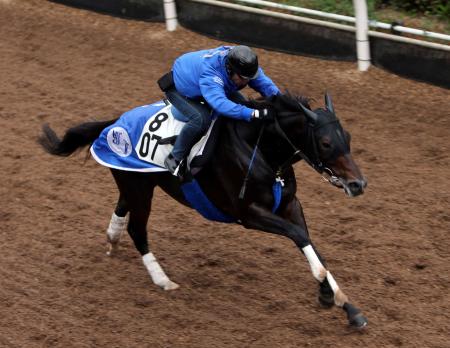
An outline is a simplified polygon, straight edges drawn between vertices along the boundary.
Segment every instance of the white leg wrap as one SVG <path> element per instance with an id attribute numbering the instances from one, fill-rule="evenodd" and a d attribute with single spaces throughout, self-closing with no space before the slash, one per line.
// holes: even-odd
<path id="1" fill-rule="evenodd" d="M 328 270 L 327 273 L 326 277 L 330 285 L 330 286 L 334 293 L 336 293 L 339 289 L 339 287 L 336 282 L 334 278 Z"/>
<path id="2" fill-rule="evenodd" d="M 159 286 L 165 290 L 171 290 L 175 289 L 179 287 L 176 283 L 172 282 L 167 276 L 157 261 L 154 255 L 150 252 L 143 256 L 143 262 L 147 269 L 154 283 Z"/>
<path id="3" fill-rule="evenodd" d="M 324 280 L 327 275 L 327 271 L 320 261 L 317 255 L 311 245 L 308 245 L 302 249 L 309 263 L 314 277 L 320 282 Z"/>
<path id="4" fill-rule="evenodd" d="M 334 294 L 334 300 L 336 305 L 340 307 L 342 307 L 348 300 L 347 296 L 344 294 L 337 284 L 337 283 L 334 278 L 328 270 L 326 276 L 326 277 Z"/>
<path id="5" fill-rule="evenodd" d="M 120 217 L 113 213 L 110 222 L 107 232 L 108 241 L 111 243 L 118 243 L 123 232 L 127 230 L 128 220 L 128 214 L 124 217 Z"/>
<path id="6" fill-rule="evenodd" d="M 307 259 L 310 264 L 311 269 L 314 276 L 319 282 L 323 282 L 326 277 L 334 294 L 334 301 L 336 305 L 342 307 L 348 300 L 347 296 L 340 289 L 330 272 L 325 269 L 311 245 L 308 245 L 302 249 Z"/>

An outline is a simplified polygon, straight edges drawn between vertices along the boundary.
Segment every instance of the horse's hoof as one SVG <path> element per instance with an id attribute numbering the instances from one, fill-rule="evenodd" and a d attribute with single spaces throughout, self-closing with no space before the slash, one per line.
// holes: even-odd
<path id="1" fill-rule="evenodd" d="M 106 253 L 107 256 L 112 257 L 116 252 L 118 248 L 117 244 L 108 244 L 108 249 Z"/>
<path id="2" fill-rule="evenodd" d="M 356 314 L 356 315 L 349 319 L 349 324 L 353 327 L 357 328 L 358 329 L 364 329 L 368 324 L 368 319 L 361 313 Z"/>
<path id="3" fill-rule="evenodd" d="M 178 289 L 179 287 L 180 286 L 176 283 L 169 280 L 164 286 L 163 289 L 167 291 L 172 290 Z"/>
<path id="4" fill-rule="evenodd" d="M 347 318 L 350 325 L 355 328 L 360 329 L 361 329 L 365 328 L 368 324 L 368 319 L 362 314 L 361 310 L 360 310 L 351 304 L 347 302 L 343 305 L 343 308 L 347 314 Z"/>

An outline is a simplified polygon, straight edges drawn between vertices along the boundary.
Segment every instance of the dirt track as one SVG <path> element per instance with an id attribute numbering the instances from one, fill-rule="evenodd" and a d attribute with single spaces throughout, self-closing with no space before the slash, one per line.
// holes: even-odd
<path id="1" fill-rule="evenodd" d="M 151 248 L 173 280 L 182 285 L 178 291 L 165 292 L 153 286 L 130 239 L 126 235 L 117 258 L 105 256 L 105 230 L 118 195 L 109 172 L 91 159 L 84 164 L 84 152 L 70 159 L 52 158 L 37 147 L 35 140 L 43 123 L 48 122 L 60 133 L 68 127 L 90 119 L 105 119 L 161 97 L 154 81 L 169 68 L 174 58 L 185 51 L 223 44 L 182 29 L 168 34 L 163 24 L 129 21 L 37 0 L 0 0 L 0 119 L 1 132 L 0 241 L 0 347 L 359 347 L 450 347 L 449 212 L 450 194 L 449 181 L 450 92 L 438 87 L 403 79 L 373 67 L 366 75 L 357 72 L 355 64 L 332 62 L 259 50 L 262 66 L 278 85 L 316 98 L 321 105 L 323 90 L 330 90 L 343 125 L 353 134 L 353 152 L 370 183 L 365 195 L 353 200 L 326 184 L 304 164 L 297 165 L 299 192 L 313 238 L 343 289 L 370 319 L 369 329 L 359 334 L 349 329 L 341 309 L 323 310 L 316 304 L 317 288 L 306 261 L 289 240 L 231 225 L 210 223 L 157 191 L 149 224 Z"/>

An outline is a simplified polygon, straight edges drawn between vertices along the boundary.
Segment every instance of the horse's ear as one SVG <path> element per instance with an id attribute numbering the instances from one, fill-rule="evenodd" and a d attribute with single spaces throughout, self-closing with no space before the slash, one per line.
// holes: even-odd
<path id="1" fill-rule="evenodd" d="M 333 106 L 331 97 L 328 92 L 326 92 L 325 97 L 325 103 L 327 110 L 334 114 L 335 113 L 334 108 Z"/>
<path id="2" fill-rule="evenodd" d="M 318 119 L 318 117 L 314 112 L 307 108 L 301 103 L 299 103 L 303 111 L 307 117 L 308 118 L 315 123 Z"/>
<path id="3" fill-rule="evenodd" d="M 348 131 L 344 130 L 344 132 L 345 138 L 349 145 L 351 142 L 351 135 Z"/>

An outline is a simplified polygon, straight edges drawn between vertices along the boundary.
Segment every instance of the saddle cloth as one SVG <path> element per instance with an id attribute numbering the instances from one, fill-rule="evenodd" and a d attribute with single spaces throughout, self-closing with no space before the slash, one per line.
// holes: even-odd
<path id="1" fill-rule="evenodd" d="M 161 143 L 161 140 L 173 137 L 179 134 L 184 124 L 173 116 L 171 104 L 160 101 L 152 104 L 141 106 L 124 113 L 114 124 L 104 129 L 100 135 L 91 146 L 90 151 L 94 159 L 102 165 L 108 167 L 127 171 L 146 172 L 152 172 L 167 171 L 164 165 L 164 160 L 174 146 L 168 141 Z M 197 167 L 201 166 L 214 147 L 213 141 L 208 141 L 212 132 L 217 119 L 214 119 L 206 134 L 194 145 L 188 158 L 188 169 L 193 163 Z M 212 149 L 208 152 L 207 147 Z"/>

